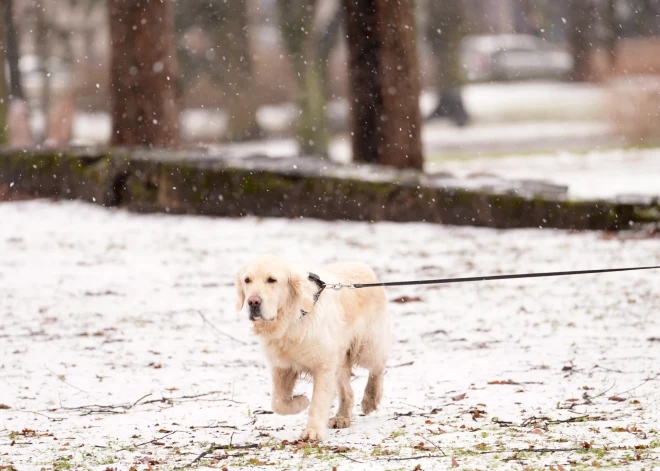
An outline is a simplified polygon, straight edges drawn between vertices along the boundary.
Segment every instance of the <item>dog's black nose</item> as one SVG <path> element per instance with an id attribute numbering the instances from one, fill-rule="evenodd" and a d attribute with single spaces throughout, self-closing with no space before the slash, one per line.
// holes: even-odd
<path id="1" fill-rule="evenodd" d="M 248 305 L 251 307 L 249 308 L 258 307 L 262 304 L 262 299 L 258 296 L 252 296 L 248 298 Z"/>

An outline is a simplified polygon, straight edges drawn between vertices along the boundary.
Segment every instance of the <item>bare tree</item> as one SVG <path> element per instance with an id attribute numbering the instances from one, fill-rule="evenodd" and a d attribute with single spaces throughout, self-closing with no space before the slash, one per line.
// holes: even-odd
<path id="1" fill-rule="evenodd" d="M 297 139 L 300 153 L 304 155 L 316 155 L 324 157 L 328 155 L 328 130 L 327 126 L 324 81 L 325 66 L 321 62 L 316 54 L 318 41 L 317 32 L 314 28 L 315 12 L 315 0 L 278 0 L 281 32 L 293 70 L 296 86 L 297 102 L 300 112 L 297 122 Z"/>
<path id="2" fill-rule="evenodd" d="M 586 81 L 589 79 L 590 71 L 591 29 L 593 8 L 590 0 L 568 0 L 568 25 L 567 38 L 572 52 L 574 64 L 572 76 L 572 80 L 577 81 Z"/>
<path id="3" fill-rule="evenodd" d="M 111 70 L 111 101 L 113 125 L 111 143 L 115 145 L 134 146 L 171 147 L 179 145 L 179 98 L 173 34 L 173 12 L 171 0 L 109 0 L 112 61 Z"/>
<path id="4" fill-rule="evenodd" d="M 5 37 L 5 28 L 4 21 L 0 21 L 0 102 L 0 144 L 4 144 L 8 141 L 7 120 L 7 115 L 9 99 L 9 96 L 6 84 L 5 67 L 4 68 L 5 60 L 5 50 L 6 46 Z"/>
<path id="5" fill-rule="evenodd" d="M 616 66 L 617 56 L 618 30 L 618 24 L 616 16 L 615 0 L 605 0 L 605 7 L 604 17 L 605 23 L 605 47 L 607 54 L 610 68 L 613 72 Z"/>
<path id="6" fill-rule="evenodd" d="M 412 0 L 344 0 L 345 18 L 349 51 L 350 105 L 353 157 L 355 161 L 371 162 L 403 168 L 423 168 L 423 159 L 421 141 L 421 119 L 419 107 L 420 86 L 418 61 L 415 42 L 415 29 Z"/>
<path id="7" fill-rule="evenodd" d="M 246 0 L 232 2 L 231 6 L 225 6 L 226 14 L 216 31 L 216 43 L 220 47 L 215 56 L 222 59 L 226 77 L 224 81 L 228 104 L 229 120 L 227 134 L 229 140 L 242 140 L 251 139 L 261 136 L 261 131 L 257 123 L 256 116 L 258 105 L 257 98 L 254 94 L 252 56 L 249 45 L 248 37 L 249 33 Z"/>
<path id="8" fill-rule="evenodd" d="M 229 117 L 226 137 L 233 142 L 261 137 L 262 132 L 257 122 L 258 97 L 253 93 L 253 64 L 249 41 L 249 25 L 247 11 L 247 0 L 240 0 L 229 2 L 222 0 L 177 0 L 176 5 L 175 21 L 177 34 L 182 34 L 196 27 L 201 29 L 210 40 L 213 47 L 209 50 L 192 52 L 180 43 L 178 49 L 178 56 L 181 62 L 184 82 L 188 83 L 203 74 L 222 90 L 226 99 L 225 107 Z"/>
<path id="9" fill-rule="evenodd" d="M 429 4 L 426 35 L 432 50 L 435 64 L 436 91 L 438 96 L 438 105 L 430 117 L 449 117 L 459 126 L 465 125 L 469 118 L 462 99 L 461 88 L 464 80 L 461 62 L 461 43 L 465 30 L 464 6 L 462 0 L 449 0 L 435 1 L 431 0 Z"/>
<path id="10" fill-rule="evenodd" d="M 24 99 L 24 95 L 19 67 L 19 54 L 16 27 L 15 27 L 13 15 L 13 0 L 4 0 L 4 7 L 3 11 L 5 32 L 4 36 L 6 40 L 5 45 L 5 49 L 6 59 L 10 76 L 10 93 L 13 99 Z"/>

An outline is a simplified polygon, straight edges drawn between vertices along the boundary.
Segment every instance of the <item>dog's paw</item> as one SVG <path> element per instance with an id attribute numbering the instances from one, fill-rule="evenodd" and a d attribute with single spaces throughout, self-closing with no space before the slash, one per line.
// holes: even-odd
<path id="1" fill-rule="evenodd" d="M 304 411 L 308 407 L 310 403 L 307 397 L 303 395 L 295 395 L 291 400 L 290 406 L 291 414 L 298 414 Z"/>
<path id="2" fill-rule="evenodd" d="M 362 402 L 361 406 L 362 412 L 366 415 L 368 415 L 377 409 L 378 405 L 378 404 L 375 399 L 375 398 L 369 395 L 365 395 Z"/>
<path id="3" fill-rule="evenodd" d="M 300 438 L 302 441 L 317 442 L 323 440 L 323 430 L 311 427 L 309 427 L 301 434 Z"/>
<path id="4" fill-rule="evenodd" d="M 351 422 L 351 418 L 345 417 L 335 416 L 329 420 L 329 428 L 336 429 L 341 429 L 350 427 Z"/>

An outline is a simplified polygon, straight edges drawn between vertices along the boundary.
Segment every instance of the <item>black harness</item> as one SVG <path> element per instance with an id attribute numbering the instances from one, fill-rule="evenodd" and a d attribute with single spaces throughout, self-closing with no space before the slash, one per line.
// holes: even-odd
<path id="1" fill-rule="evenodd" d="M 319 289 L 317 293 L 313 297 L 313 305 L 316 304 L 321 294 L 327 286 L 326 283 L 321 280 L 319 276 L 313 273 L 309 273 L 308 279 L 313 282 L 317 285 Z M 309 313 L 301 309 L 301 313 L 303 317 Z"/>

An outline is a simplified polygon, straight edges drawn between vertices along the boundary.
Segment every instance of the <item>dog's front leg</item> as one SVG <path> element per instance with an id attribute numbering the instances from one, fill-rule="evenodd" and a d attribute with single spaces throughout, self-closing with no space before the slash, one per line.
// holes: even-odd
<path id="1" fill-rule="evenodd" d="M 336 371 L 328 368 L 312 372 L 313 380 L 313 394 L 309 414 L 307 427 L 301 436 L 302 440 L 318 441 L 323 439 L 324 434 L 327 428 L 330 412 L 335 393 Z"/>
<path id="2" fill-rule="evenodd" d="M 272 370 L 273 390 L 272 401 L 272 408 L 274 412 L 280 415 L 291 415 L 301 413 L 309 404 L 309 400 L 303 395 L 292 396 L 295 384 L 300 374 L 292 369 L 273 367 Z"/>

